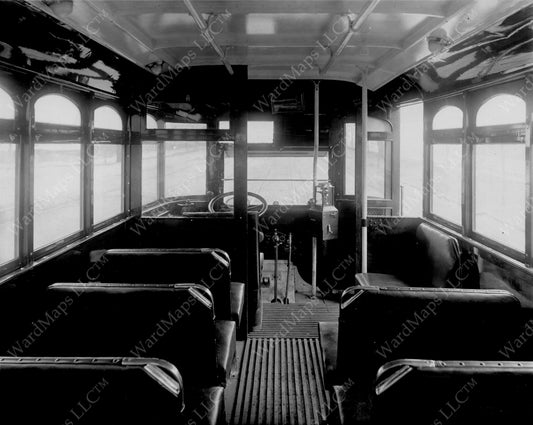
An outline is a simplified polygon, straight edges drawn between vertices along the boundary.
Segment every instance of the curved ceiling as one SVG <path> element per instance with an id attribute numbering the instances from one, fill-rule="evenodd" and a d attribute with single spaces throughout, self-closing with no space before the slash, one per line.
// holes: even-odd
<path id="1" fill-rule="evenodd" d="M 451 46 L 463 41 L 533 2 L 529 0 L 354 0 L 346 1 L 322 0 L 74 0 L 72 12 L 61 18 L 47 4 L 71 0 L 31 0 L 30 3 L 130 60 L 142 67 L 163 63 L 176 67 L 218 65 L 224 61 L 229 71 L 232 65 L 247 65 L 250 79 L 279 79 L 288 76 L 301 79 L 333 79 L 361 83 L 362 75 L 366 71 L 369 90 L 377 89 L 430 57 L 427 39 L 436 29 L 443 29 Z"/>

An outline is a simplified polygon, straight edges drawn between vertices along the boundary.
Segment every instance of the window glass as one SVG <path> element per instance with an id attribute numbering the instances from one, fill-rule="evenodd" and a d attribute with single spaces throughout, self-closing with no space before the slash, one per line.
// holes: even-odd
<path id="1" fill-rule="evenodd" d="M 433 120 L 433 124 L 432 128 L 435 130 L 452 129 L 459 129 L 463 128 L 463 112 L 460 108 L 453 106 L 446 106 L 438 111 Z"/>
<path id="2" fill-rule="evenodd" d="M 37 249 L 49 244 L 60 240 L 76 232 L 81 230 L 81 148 L 81 144 L 41 143 L 35 143 L 34 179 L 34 248 Z"/>
<path id="3" fill-rule="evenodd" d="M 18 231 L 17 227 L 16 206 L 16 182 L 17 178 L 16 171 L 18 148 L 17 144 L 13 143 L 0 143 L 0 265 L 4 264 L 18 257 L 16 250 L 17 245 L 16 243 Z M 9 94 L 0 88 L 0 118 L 5 119 L 13 120 L 15 116 L 14 104 Z"/>
<path id="4" fill-rule="evenodd" d="M 484 144 L 474 146 L 475 163 L 474 170 L 474 231 L 495 241 L 522 252 L 525 252 L 525 228 L 526 158 L 526 149 L 524 144 Z"/>
<path id="5" fill-rule="evenodd" d="M 34 162 L 34 248 L 37 249 L 49 244 L 60 240 L 81 230 L 82 226 L 81 213 L 81 143 L 35 143 Z M 80 112 L 76 105 L 64 96 L 56 95 L 45 95 L 37 100 L 35 104 L 35 122 L 61 125 L 80 126 L 81 122 Z"/>
<path id="6" fill-rule="evenodd" d="M 14 104 L 10 96 L 7 92 L 0 88 L 0 119 L 15 119 L 15 113 Z"/>
<path id="7" fill-rule="evenodd" d="M 37 100 L 35 103 L 35 122 L 40 123 L 57 124 L 62 125 L 81 126 L 81 117 L 80 112 L 74 103 L 64 96 L 58 95 L 45 95 Z"/>
<path id="8" fill-rule="evenodd" d="M 224 121 L 219 121 L 219 126 L 218 128 L 222 130 L 229 130 L 230 128 L 230 121 L 226 121 L 226 120 Z"/>
<path id="9" fill-rule="evenodd" d="M 124 212 L 123 189 L 123 145 L 111 144 L 94 144 L 94 173 L 93 200 L 94 204 L 93 217 L 94 223 L 98 223 Z"/>
<path id="10" fill-rule="evenodd" d="M 206 191 L 206 142 L 176 141 L 168 141 L 164 143 L 165 155 L 165 197 L 178 196 L 205 195 Z"/>
<path id="11" fill-rule="evenodd" d="M 0 146 L 0 265 L 15 259 L 18 255 L 16 253 L 17 222 L 16 215 L 16 171 L 17 145 L 10 143 L 2 143 Z"/>
<path id="12" fill-rule="evenodd" d="M 123 145 L 119 144 L 112 144 L 94 143 L 93 172 L 93 222 L 96 224 L 118 215 L 124 211 L 123 183 L 124 175 L 123 171 L 124 151 Z M 103 106 L 98 108 L 94 112 L 94 128 L 99 129 L 123 130 L 123 123 L 121 117 L 116 110 L 108 106 Z"/>
<path id="13" fill-rule="evenodd" d="M 208 126 L 204 123 L 181 123 L 169 122 L 165 122 L 164 124 L 164 128 L 167 129 L 206 129 L 207 127 Z"/>
<path id="14" fill-rule="evenodd" d="M 273 121 L 247 121 L 247 140 L 249 144 L 261 143 L 265 143 L 272 144 L 274 136 L 274 125 Z"/>
<path id="15" fill-rule="evenodd" d="M 155 143 L 145 143 L 142 144 L 142 204 L 145 205 L 155 201 L 158 199 L 158 145 Z"/>
<path id="16" fill-rule="evenodd" d="M 123 123 L 121 117 L 117 111 L 111 107 L 107 106 L 103 106 L 98 108 L 94 111 L 94 128 L 100 129 L 123 130 Z"/>
<path id="17" fill-rule="evenodd" d="M 461 195 L 462 191 L 461 187 L 462 175 L 462 146 L 459 144 L 440 144 L 431 146 L 431 179 L 430 183 L 431 191 L 431 212 L 436 215 L 455 224 L 461 224 Z"/>
<path id="18" fill-rule="evenodd" d="M 476 124 L 478 127 L 499 125 L 525 123 L 526 119 L 526 105 L 524 100 L 517 96 L 504 94 L 496 96 L 490 99 L 481 106 L 477 114 Z"/>
<path id="19" fill-rule="evenodd" d="M 391 197 L 390 190 L 391 172 L 390 174 L 391 160 L 390 152 L 386 152 L 392 148 L 390 142 L 369 140 L 367 146 L 367 161 L 366 165 L 367 185 L 367 196 L 382 199 Z M 345 154 L 345 195 L 355 195 L 355 123 L 345 123 L 345 141 L 346 145 Z"/>
<path id="20" fill-rule="evenodd" d="M 400 209 L 404 216 L 415 217 L 422 216 L 423 206 L 423 138 L 424 133 L 423 122 L 423 103 L 419 103 L 412 105 L 400 107 L 400 172 L 401 204 Z"/>
<path id="21" fill-rule="evenodd" d="M 391 195 L 387 189 L 390 188 L 389 182 L 391 178 L 390 169 L 387 169 L 387 148 L 390 147 L 390 142 L 368 140 L 367 149 L 366 176 L 367 174 L 367 196 L 382 199 L 390 199 Z"/>
<path id="22" fill-rule="evenodd" d="M 270 205 L 276 202 L 282 205 L 306 205 L 313 196 L 313 158 L 309 156 L 253 156 L 248 158 L 248 191 L 256 193 L 264 197 Z M 225 172 L 225 179 L 224 192 L 233 191 L 234 163 L 232 155 L 227 155 L 224 166 Z M 319 182 L 328 181 L 328 156 L 318 156 L 317 177 Z"/>
<path id="23" fill-rule="evenodd" d="M 146 118 L 146 125 L 147 129 L 157 129 L 158 127 L 156 119 L 151 115 L 147 115 Z"/>
<path id="24" fill-rule="evenodd" d="M 355 151 L 356 127 L 355 123 L 346 123 L 345 126 L 345 195 L 355 195 Z"/>

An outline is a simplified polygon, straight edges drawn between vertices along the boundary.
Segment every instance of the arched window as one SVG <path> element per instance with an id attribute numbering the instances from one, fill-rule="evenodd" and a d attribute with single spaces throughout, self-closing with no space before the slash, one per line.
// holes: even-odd
<path id="1" fill-rule="evenodd" d="M 15 110 L 14 103 L 10 95 L 4 90 L 0 87 L 0 119 L 15 119 Z"/>
<path id="2" fill-rule="evenodd" d="M 483 139 L 483 142 L 474 144 L 474 178 L 473 231 L 489 239 L 521 253 L 525 253 L 526 239 L 526 225 L 525 215 L 527 179 L 526 145 L 523 139 L 517 138 L 516 133 L 513 129 L 503 127 L 500 137 Z M 477 111 L 476 127 L 498 126 L 507 126 L 515 124 L 522 124 L 526 122 L 526 102 L 518 96 L 510 94 L 501 94 L 488 99 Z M 482 130 L 477 131 L 483 135 Z"/>
<path id="3" fill-rule="evenodd" d="M 437 112 L 433 119 L 433 124 L 432 126 L 433 130 L 458 129 L 463 128 L 463 111 L 459 108 L 455 106 L 445 106 Z"/>
<path id="4" fill-rule="evenodd" d="M 493 97 L 487 101 L 479 108 L 476 119 L 476 126 L 479 127 L 499 125 L 519 124 L 526 122 L 526 104 L 524 100 L 517 95 L 502 94 Z"/>
<path id="5" fill-rule="evenodd" d="M 17 258 L 16 247 L 16 184 L 17 178 L 16 169 L 18 149 L 18 144 L 13 142 L 8 138 L 0 137 L 0 266 Z M 13 120 L 15 117 L 15 112 L 14 103 L 11 97 L 7 92 L 0 88 L 0 119 L 7 120 Z"/>
<path id="6" fill-rule="evenodd" d="M 35 137 L 34 156 L 34 215 L 33 219 L 34 249 L 38 249 L 77 234 L 82 228 L 81 209 L 81 168 L 81 116 L 79 108 L 69 99 L 62 95 L 51 94 L 40 97 L 35 103 L 34 110 L 36 126 L 35 131 L 40 137 Z M 54 131 L 50 131 L 50 124 L 57 125 L 68 128 L 68 132 L 57 135 Z"/>
<path id="7" fill-rule="evenodd" d="M 122 119 L 118 112 L 114 108 L 107 106 L 101 106 L 94 111 L 94 127 L 100 129 L 123 130 L 123 124 Z"/>
<path id="8" fill-rule="evenodd" d="M 148 114 L 146 117 L 146 125 L 147 129 L 157 129 L 158 127 L 156 119 L 151 115 Z"/>
<path id="9" fill-rule="evenodd" d="M 80 111 L 76 105 L 69 99 L 64 96 L 52 94 L 53 95 L 46 95 L 38 99 L 35 103 L 35 122 L 38 123 L 52 124 L 78 126 L 81 126 L 81 116 Z"/>
<path id="10" fill-rule="evenodd" d="M 115 109 L 109 106 L 100 106 L 94 112 L 94 124 L 95 130 L 93 164 L 93 223 L 101 223 L 124 212 L 124 193 L 123 182 L 124 178 L 123 167 L 124 160 L 123 127 L 123 122 L 121 117 Z"/>

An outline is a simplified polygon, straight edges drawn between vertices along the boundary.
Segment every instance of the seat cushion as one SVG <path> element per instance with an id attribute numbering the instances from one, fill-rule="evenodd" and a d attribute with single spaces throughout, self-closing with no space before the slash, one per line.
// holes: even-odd
<path id="1" fill-rule="evenodd" d="M 231 294 L 231 319 L 236 323 L 238 327 L 240 326 L 244 309 L 245 291 L 245 287 L 244 283 L 236 282 L 231 282 L 230 292 Z"/>
<path id="2" fill-rule="evenodd" d="M 224 395 L 224 388 L 219 386 L 215 387 L 209 387 L 185 392 L 185 410 L 182 415 L 183 419 L 183 424 L 212 425 L 226 425 Z"/>
<path id="3" fill-rule="evenodd" d="M 357 273 L 356 278 L 357 283 L 361 286 L 389 287 L 407 287 L 408 285 L 402 280 L 393 275 L 389 274 L 373 273 Z"/>
<path id="4" fill-rule="evenodd" d="M 217 369 L 220 382 L 225 384 L 229 378 L 234 357 L 235 357 L 236 345 L 236 325 L 234 321 L 218 320 L 215 322 L 216 332 Z"/>
<path id="5" fill-rule="evenodd" d="M 420 279 L 421 285 L 415 286 L 452 287 L 451 282 L 452 275 L 460 259 L 460 248 L 457 239 L 430 225 L 423 223 L 418 226 L 416 234 L 418 248 L 421 254 L 421 268 Z"/>

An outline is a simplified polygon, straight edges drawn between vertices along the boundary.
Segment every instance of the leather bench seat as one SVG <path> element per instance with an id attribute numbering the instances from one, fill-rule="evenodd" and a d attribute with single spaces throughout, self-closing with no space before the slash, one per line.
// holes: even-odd
<path id="1" fill-rule="evenodd" d="M 81 423 L 89 425 L 98 425 L 110 423 L 117 425 L 183 425 L 192 423 L 208 425 L 221 425 L 225 423 L 223 392 L 223 387 L 211 387 L 196 391 L 184 391 L 180 375 L 176 368 L 167 362 L 158 359 L 144 358 L 14 358 L 0 358 L 0 417 L 3 424 L 15 422 L 20 425 L 49 424 L 68 424 Z"/>
<path id="2" fill-rule="evenodd" d="M 235 352 L 236 325 L 231 321 L 215 321 L 212 297 L 208 289 L 201 285 L 187 284 L 166 285 L 162 284 L 74 283 L 56 283 L 49 287 L 45 295 L 45 310 L 49 311 L 62 303 L 68 303 L 68 313 L 55 320 L 27 350 L 25 355 L 44 356 L 84 356 L 91 357 L 114 356 L 154 357 L 165 360 L 176 366 L 182 374 L 186 388 L 200 388 L 225 384 L 230 372 Z"/>
<path id="3" fill-rule="evenodd" d="M 372 273 L 357 273 L 356 278 L 356 284 L 363 286 L 392 287 L 460 287 L 461 280 L 454 275 L 460 264 L 460 248 L 457 239 L 430 225 L 423 223 L 418 226 L 416 233 L 416 259 L 409 260 L 409 270 L 399 270 L 394 274 Z"/>
<path id="4" fill-rule="evenodd" d="M 162 283 L 166 284 L 181 283 L 195 283 L 204 285 L 212 292 L 215 302 L 215 311 L 218 319 L 233 320 L 240 326 L 244 309 L 245 291 L 245 284 L 237 282 L 231 282 L 231 267 L 229 255 L 224 250 L 209 248 L 176 248 L 170 249 L 145 248 L 141 249 L 111 249 L 101 252 L 99 256 L 94 258 L 97 263 L 98 272 L 95 280 L 103 282 L 132 283 Z"/>
<path id="5" fill-rule="evenodd" d="M 358 402 L 352 411 L 357 413 L 359 421 L 368 415 L 369 397 L 372 392 L 372 386 L 378 369 L 386 363 L 397 359 L 416 358 L 451 360 L 508 360 L 501 350 L 510 339 L 516 335 L 521 323 L 520 302 L 508 291 L 437 288 L 402 288 L 354 287 L 346 290 L 341 299 L 339 322 L 337 332 L 334 324 L 320 323 L 320 339 L 325 360 L 326 382 L 328 386 L 348 383 Z"/>
<path id="6" fill-rule="evenodd" d="M 481 424 L 530 424 L 533 420 L 533 411 L 530 407 L 530 401 L 533 396 L 533 362 L 449 361 L 417 360 L 397 360 L 384 365 L 378 372 L 368 416 L 357 422 L 375 425 L 404 424 L 421 425 L 436 424 L 462 425 Z M 351 386 L 335 386 L 334 392 L 337 403 L 339 422 L 344 425 L 356 423 L 350 420 L 356 415 L 356 395 Z"/>

